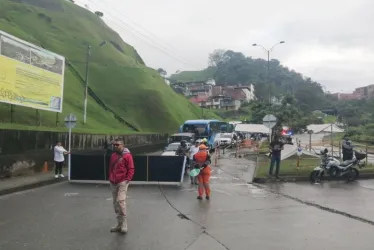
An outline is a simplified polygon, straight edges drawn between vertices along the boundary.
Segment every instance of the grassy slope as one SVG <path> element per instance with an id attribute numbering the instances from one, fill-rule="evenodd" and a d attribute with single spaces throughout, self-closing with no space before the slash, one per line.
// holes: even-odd
<path id="1" fill-rule="evenodd" d="M 183 71 L 177 74 L 172 74 L 170 77 L 171 80 L 176 80 L 180 82 L 198 81 L 202 81 L 213 77 L 214 71 L 216 69 L 212 68 L 208 68 L 200 71 Z"/>
<path id="2" fill-rule="evenodd" d="M 185 98 L 174 93 L 164 82 L 156 71 L 145 67 L 134 48 L 123 42 L 117 33 L 112 30 L 97 16 L 82 8 L 64 0 L 27 0 L 31 2 L 42 3 L 43 8 L 25 4 L 14 3 L 8 0 L 0 0 L 0 29 L 37 45 L 42 45 L 47 49 L 63 55 L 73 62 L 73 66 L 84 76 L 84 63 L 87 43 L 92 44 L 92 57 L 90 67 L 89 83 L 92 89 L 105 103 L 119 114 L 128 122 L 144 131 L 151 131 L 164 132 L 175 131 L 184 120 L 200 118 L 200 111 L 198 107 L 192 104 Z M 83 88 L 66 66 L 63 113 L 61 118 L 71 111 L 82 121 L 82 98 Z M 113 118 L 112 114 L 105 112 L 90 98 L 88 109 L 88 125 L 78 124 L 78 128 L 84 128 L 103 131 L 124 131 L 123 125 Z M 31 109 L 16 107 L 16 121 L 23 124 L 34 124 L 35 118 L 35 111 Z M 54 126 L 56 113 L 42 112 L 42 126 Z M 9 117 L 9 105 L 1 104 L 0 110 L 3 122 L 8 120 L 2 117 Z M 124 54 L 114 47 L 111 42 L 115 43 L 122 49 Z M 40 13 L 51 18 L 51 23 L 45 18 L 40 17 Z M 97 46 L 103 41 L 108 41 L 106 45 L 102 47 Z"/>

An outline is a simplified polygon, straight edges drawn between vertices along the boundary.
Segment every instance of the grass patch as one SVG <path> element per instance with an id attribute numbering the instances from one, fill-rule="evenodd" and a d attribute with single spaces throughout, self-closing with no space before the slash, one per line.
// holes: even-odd
<path id="1" fill-rule="evenodd" d="M 22 39 L 62 55 L 71 61 L 72 66 L 83 79 L 85 74 L 85 61 L 87 45 L 92 45 L 89 78 L 89 86 L 102 101 L 126 121 L 137 128 L 142 132 L 165 132 L 176 131 L 185 120 L 201 118 L 200 108 L 190 102 L 183 96 L 177 94 L 168 86 L 156 71 L 146 66 L 133 47 L 125 43 L 117 33 L 112 30 L 103 22 L 101 18 L 87 10 L 65 0 L 35 0 L 22 3 L 6 0 L 0 0 L 0 29 Z M 14 108 L 13 123 L 21 124 L 37 130 L 47 128 L 58 131 L 64 129 L 63 118 L 69 113 L 74 113 L 78 119 L 77 130 L 97 133 L 103 131 L 121 131 L 121 135 L 130 131 L 109 112 L 96 103 L 91 97 L 88 101 L 87 118 L 87 124 L 83 125 L 83 95 L 84 91 L 82 83 L 69 67 L 65 67 L 65 78 L 63 112 L 60 116 L 60 124 L 56 127 L 56 113 L 44 111 L 40 111 L 40 119 L 41 127 L 36 127 L 36 110 L 18 106 Z M 14 124 L 10 125 L 10 108 L 8 104 L 0 104 L 0 120 L 3 128 L 15 128 Z M 216 114 L 207 111 L 206 118 L 219 118 Z M 107 41 L 106 45 L 98 47 L 103 41 Z"/>
<path id="2" fill-rule="evenodd" d="M 214 67 L 210 67 L 200 71 L 183 71 L 176 74 L 172 74 L 170 77 L 171 80 L 179 82 L 185 82 L 200 81 L 204 81 L 210 78 L 214 78 L 213 77 L 215 70 L 215 68 Z"/>
<path id="3" fill-rule="evenodd" d="M 280 170 L 280 176 L 308 176 L 312 170 L 316 167 L 320 165 L 320 159 L 318 158 L 311 158 L 309 157 L 300 159 L 299 168 L 298 170 L 297 167 L 297 162 L 296 157 L 291 157 L 291 158 L 281 161 Z M 270 158 L 262 157 L 264 158 L 261 157 L 259 161 L 259 167 L 257 171 L 256 177 L 258 178 L 262 178 L 267 176 L 268 174 L 270 163 Z"/>
<path id="4" fill-rule="evenodd" d="M 337 116 L 327 115 L 323 118 L 324 123 L 328 124 L 335 123 L 336 123 L 337 119 L 336 117 Z"/>
<path id="5" fill-rule="evenodd" d="M 318 158 L 313 158 L 309 156 L 302 156 L 299 163 L 299 169 L 297 169 L 297 156 L 293 156 L 285 160 L 281 161 L 280 172 L 279 176 L 283 177 L 290 176 L 295 176 L 308 177 L 314 168 L 320 165 L 321 160 Z M 270 158 L 261 157 L 259 161 L 259 167 L 257 171 L 256 178 L 265 178 L 268 174 L 270 163 Z M 374 164 L 368 164 L 368 165 L 360 169 L 360 174 L 370 173 L 374 173 Z"/>
<path id="6" fill-rule="evenodd" d="M 270 145 L 269 141 L 265 140 L 267 141 L 263 141 L 260 146 L 259 149 L 259 154 L 264 154 L 269 153 L 269 145 Z"/>

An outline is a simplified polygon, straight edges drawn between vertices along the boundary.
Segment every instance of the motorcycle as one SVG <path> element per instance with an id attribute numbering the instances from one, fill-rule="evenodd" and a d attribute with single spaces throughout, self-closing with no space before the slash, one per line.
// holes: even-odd
<path id="1" fill-rule="evenodd" d="M 315 183 L 322 182 L 326 173 L 330 177 L 337 179 L 340 178 L 347 178 L 347 181 L 355 181 L 359 175 L 359 171 L 356 167 L 357 165 L 360 170 L 363 165 L 359 162 L 366 158 L 366 154 L 358 151 L 354 151 L 355 154 L 352 160 L 348 160 L 341 163 L 339 160 L 333 157 L 328 157 L 324 165 L 323 163 L 318 167 L 315 168 L 311 173 L 309 178 L 311 183 Z"/>

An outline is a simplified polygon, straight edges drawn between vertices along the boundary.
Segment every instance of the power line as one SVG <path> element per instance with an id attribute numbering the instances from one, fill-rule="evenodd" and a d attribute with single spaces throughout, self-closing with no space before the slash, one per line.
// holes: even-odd
<path id="1" fill-rule="evenodd" d="M 134 34 L 129 30 L 124 27 L 120 26 L 119 27 L 120 29 L 128 34 L 129 34 L 134 38 L 139 41 L 145 43 L 154 48 L 162 53 L 187 65 L 188 63 L 187 61 L 179 58 L 175 56 L 170 54 L 174 52 L 170 51 L 166 48 L 161 45 L 158 44 L 148 37 L 142 33 L 130 26 L 122 20 L 115 16 L 110 12 L 106 10 L 106 13 L 110 14 L 107 16 L 111 16 L 118 20 L 124 25 L 143 36 L 143 37 L 147 38 L 155 43 L 155 44 L 152 43 L 139 37 Z M 98 6 L 90 0 L 88 0 L 90 3 L 94 5 L 94 7 L 99 8 L 101 8 Z M 111 21 L 106 18 L 104 18 L 116 25 L 119 25 Z"/>
<path id="2" fill-rule="evenodd" d="M 118 10 L 114 9 L 112 9 L 123 17 L 127 19 L 136 26 L 138 27 L 150 35 L 154 37 L 159 40 L 159 41 L 164 43 L 176 51 L 180 53 L 180 51 L 171 44 L 158 37 L 157 35 L 151 32 L 136 22 L 132 20 L 128 17 L 119 12 Z M 101 1 L 104 2 L 106 1 Z"/>
<path id="3" fill-rule="evenodd" d="M 169 57 L 174 59 L 184 64 L 188 64 L 187 62 L 180 59 L 154 45 L 153 44 L 146 41 L 133 34 L 132 32 L 120 26 L 116 27 L 120 30 L 123 30 L 121 31 L 126 32 L 127 35 L 129 35 L 140 42 L 145 44 L 157 50 L 163 54 L 164 54 Z M 112 25 L 119 25 L 110 20 L 106 20 L 110 23 L 112 23 Z"/>

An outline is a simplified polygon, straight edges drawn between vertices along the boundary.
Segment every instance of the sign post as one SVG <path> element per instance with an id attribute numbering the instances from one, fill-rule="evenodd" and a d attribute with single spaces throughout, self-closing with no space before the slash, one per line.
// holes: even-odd
<path id="1" fill-rule="evenodd" d="M 263 119 L 263 125 L 264 125 L 269 128 L 269 142 L 271 142 L 271 129 L 276 125 L 277 119 L 274 115 L 270 114 L 268 115 L 266 115 Z"/>
<path id="2" fill-rule="evenodd" d="M 71 137 L 72 127 L 73 129 L 76 125 L 77 119 L 75 115 L 71 113 L 65 117 L 64 122 L 65 120 L 65 125 L 69 130 L 69 140 L 68 151 L 71 152 Z M 68 157 L 68 179 L 70 182 L 71 170 L 71 154 L 69 154 Z"/>

